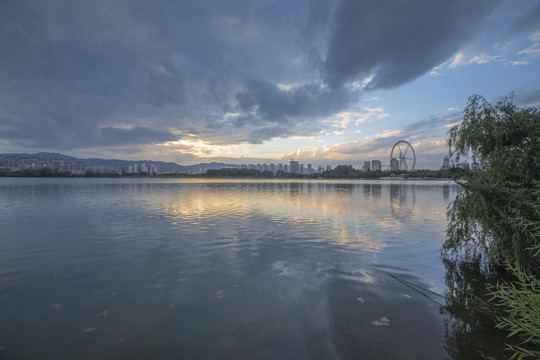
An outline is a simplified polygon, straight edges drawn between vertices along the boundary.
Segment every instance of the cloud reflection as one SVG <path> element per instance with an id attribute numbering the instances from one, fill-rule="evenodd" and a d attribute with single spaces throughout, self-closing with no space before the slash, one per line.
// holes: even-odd
<path id="1" fill-rule="evenodd" d="M 428 203 L 417 203 L 415 187 L 410 184 L 387 182 L 368 183 L 363 181 L 258 181 L 246 180 L 206 181 L 185 182 L 181 181 L 174 187 L 152 199 L 153 205 L 161 211 L 177 225 L 189 225 L 203 232 L 211 228 L 230 241 L 238 241 L 238 230 L 244 228 L 243 222 L 262 222 L 266 230 L 275 227 L 276 232 L 282 227 L 295 228 L 299 235 L 312 242 L 319 242 L 323 241 L 371 252 L 379 252 L 389 246 L 388 237 L 381 234 L 400 231 L 412 219 L 424 214 L 442 219 L 446 216 L 443 212 L 432 213 L 433 209 L 424 211 Z M 448 198 L 447 188 L 443 198 Z M 386 211 L 390 205 L 391 212 Z"/>

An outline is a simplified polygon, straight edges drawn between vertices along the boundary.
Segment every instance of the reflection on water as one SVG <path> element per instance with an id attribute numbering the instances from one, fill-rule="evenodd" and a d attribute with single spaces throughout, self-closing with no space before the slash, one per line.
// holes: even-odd
<path id="1" fill-rule="evenodd" d="M 411 187 L 404 184 L 390 184 L 390 208 L 393 215 L 398 221 L 406 222 L 409 219 L 417 215 L 416 198 L 415 187 Z"/>
<path id="2" fill-rule="evenodd" d="M 446 348 L 453 359 L 468 359 L 476 357 L 489 359 L 493 358 L 498 359 L 503 352 L 506 343 L 513 340 L 506 337 L 507 333 L 496 329 L 494 325 L 496 320 L 485 303 L 489 297 L 486 288 L 486 282 L 495 285 L 496 281 L 495 277 L 481 270 L 476 263 L 459 263 L 445 258 L 443 262 L 446 269 L 445 282 L 447 287 L 446 294 L 447 298 L 446 305 L 446 310 L 450 316 L 445 322 L 445 328 Z M 475 349 L 476 353 L 471 354 L 471 349 Z"/>
<path id="3" fill-rule="evenodd" d="M 476 344 L 458 342 L 458 319 L 388 274 L 442 293 L 450 287 L 445 281 L 445 270 L 438 253 L 446 225 L 446 207 L 455 194 L 453 185 L 446 182 L 340 181 L 237 181 L 114 179 L 0 179 L 0 219 L 3 227 L 0 242 L 0 344 L 0 358 L 81 359 L 194 358 L 237 359 L 362 358 L 439 359 L 477 353 Z"/>
<path id="4" fill-rule="evenodd" d="M 444 201 L 450 201 L 450 197 L 452 186 L 449 184 L 443 184 L 442 187 L 443 193 L 443 197 Z"/>

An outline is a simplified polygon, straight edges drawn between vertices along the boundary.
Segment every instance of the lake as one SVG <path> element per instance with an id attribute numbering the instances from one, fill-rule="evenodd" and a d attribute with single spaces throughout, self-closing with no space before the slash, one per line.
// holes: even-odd
<path id="1" fill-rule="evenodd" d="M 504 335 L 497 332 L 489 319 L 449 298 L 464 299 L 483 284 L 468 267 L 441 260 L 440 249 L 445 237 L 447 207 L 456 195 L 455 185 L 448 181 L 363 180 L 288 180 L 120 179 L 0 178 L 0 359 L 400 359 L 503 359 Z"/>

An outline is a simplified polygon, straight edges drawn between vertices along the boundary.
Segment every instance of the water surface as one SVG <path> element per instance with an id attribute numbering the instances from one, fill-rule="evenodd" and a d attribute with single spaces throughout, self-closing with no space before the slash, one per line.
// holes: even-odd
<path id="1" fill-rule="evenodd" d="M 0 359 L 176 359 L 180 358 L 233 359 L 437 359 L 500 356 L 501 345 L 480 342 L 475 345 L 459 337 L 467 334 L 467 325 L 437 304 L 444 305 L 445 298 L 427 297 L 406 284 L 413 284 L 440 294 L 448 293 L 448 272 L 439 255 L 446 225 L 446 208 L 455 195 L 454 185 L 447 181 L 308 181 L 101 179 L 2 179 L 0 184 Z M 490 337 L 489 328 L 475 339 Z"/>

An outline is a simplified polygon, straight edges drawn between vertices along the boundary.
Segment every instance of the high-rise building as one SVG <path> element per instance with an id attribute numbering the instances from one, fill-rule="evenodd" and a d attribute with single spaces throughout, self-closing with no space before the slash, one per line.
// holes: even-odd
<path id="1" fill-rule="evenodd" d="M 289 172 L 288 165 L 284 164 L 286 165 L 283 165 L 283 169 L 285 172 Z"/>
<path id="2" fill-rule="evenodd" d="M 7 166 L 10 167 L 17 167 L 19 166 L 18 159 L 16 156 L 11 156 L 6 158 L 7 160 Z"/>
<path id="3" fill-rule="evenodd" d="M 62 159 L 55 159 L 53 163 L 53 168 L 58 170 L 63 171 L 64 167 L 64 160 Z"/>
<path id="4" fill-rule="evenodd" d="M 290 167 L 289 170 L 292 173 L 300 173 L 299 162 L 297 161 L 291 160 L 289 164 Z"/>
<path id="5" fill-rule="evenodd" d="M 283 171 L 283 164 L 279 163 L 281 164 L 278 164 L 278 171 Z"/>
<path id="6" fill-rule="evenodd" d="M 64 170 L 67 171 L 72 171 L 73 169 L 73 160 L 65 160 L 64 163 Z"/>
<path id="7" fill-rule="evenodd" d="M 396 158 L 392 158 L 390 161 L 390 170 L 393 171 L 399 170 L 399 162 Z"/>
<path id="8" fill-rule="evenodd" d="M 371 163 L 371 170 L 373 171 L 377 170 L 381 170 L 382 168 L 382 166 L 381 161 L 377 160 L 372 160 Z"/>
<path id="9" fill-rule="evenodd" d="M 307 174 L 312 174 L 312 164 L 308 164 L 307 167 Z"/>
<path id="10" fill-rule="evenodd" d="M 443 160 L 443 162 L 442 169 L 446 169 L 450 168 L 450 160 L 448 156 L 446 155 Z"/>
<path id="11" fill-rule="evenodd" d="M 369 161 L 364 161 L 364 164 L 362 168 L 362 171 L 369 171 L 371 167 L 371 162 Z"/>
<path id="12" fill-rule="evenodd" d="M 84 167 L 84 171 L 90 171 L 96 173 L 103 173 L 101 174 L 107 173 L 111 173 L 115 172 L 115 170 L 112 166 L 100 165 L 93 165 L 91 166 L 87 165 Z"/>

